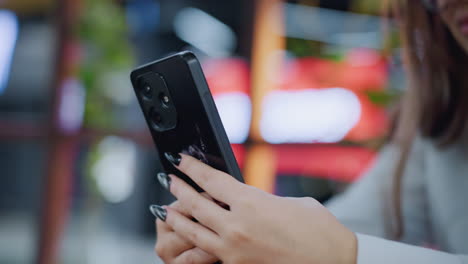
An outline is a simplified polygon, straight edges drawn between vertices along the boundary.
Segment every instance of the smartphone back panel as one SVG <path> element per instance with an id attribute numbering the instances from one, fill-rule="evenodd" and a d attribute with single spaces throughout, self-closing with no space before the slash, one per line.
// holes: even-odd
<path id="1" fill-rule="evenodd" d="M 152 135 L 160 162 L 166 173 L 175 174 L 196 188 L 200 190 L 187 176 L 177 170 L 164 156 L 164 152 L 177 153 L 184 153 L 192 156 L 215 168 L 231 175 L 240 181 L 243 181 L 240 171 L 234 156 L 211 94 L 199 63 L 195 56 L 189 52 L 181 52 L 138 68 L 131 73 L 131 80 L 141 108 L 144 114 Z"/>

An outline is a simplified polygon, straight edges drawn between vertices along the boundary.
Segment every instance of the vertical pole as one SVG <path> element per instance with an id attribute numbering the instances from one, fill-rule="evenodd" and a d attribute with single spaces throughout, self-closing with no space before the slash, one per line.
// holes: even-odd
<path id="1" fill-rule="evenodd" d="M 277 89 L 277 80 L 283 64 L 282 52 L 285 48 L 284 27 L 284 17 L 282 5 L 283 0 L 257 0 L 255 9 L 253 46 L 252 53 L 252 101 L 253 109 L 251 137 L 255 143 L 263 141 L 260 131 L 260 123 L 262 112 L 263 98 L 270 92 Z M 275 162 L 274 155 L 270 146 L 266 145 L 259 146 L 254 144 L 247 156 L 244 175 L 247 183 L 255 186 L 269 192 L 274 192 L 275 168 L 274 169 Z"/>
<path id="2" fill-rule="evenodd" d="M 73 28 L 77 20 L 78 6 L 80 0 L 62 0 L 56 1 L 57 7 L 56 11 L 57 49 L 55 72 L 56 76 L 52 88 L 52 100 L 50 110 L 48 125 L 48 146 L 47 171 L 42 200 L 41 217 L 39 225 L 39 230 L 38 249 L 36 263 L 41 264 L 54 264 L 58 262 L 58 251 L 63 232 L 67 221 L 71 199 L 71 188 L 73 177 L 74 161 L 78 145 L 78 138 L 75 131 L 71 133 L 64 130 L 60 118 L 60 111 L 63 100 L 63 85 L 65 80 L 74 75 L 76 65 L 76 55 L 74 48 Z"/>

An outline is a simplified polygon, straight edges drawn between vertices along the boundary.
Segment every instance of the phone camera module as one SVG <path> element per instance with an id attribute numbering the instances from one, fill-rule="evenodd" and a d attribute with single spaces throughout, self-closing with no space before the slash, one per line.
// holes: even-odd
<path id="1" fill-rule="evenodd" d="M 176 109 L 173 101 L 170 95 L 169 90 L 163 78 L 159 73 L 150 72 L 145 74 L 138 79 L 137 93 L 141 106 L 144 110 L 145 118 L 152 131 L 157 132 L 164 132 L 175 128 L 178 122 Z"/>

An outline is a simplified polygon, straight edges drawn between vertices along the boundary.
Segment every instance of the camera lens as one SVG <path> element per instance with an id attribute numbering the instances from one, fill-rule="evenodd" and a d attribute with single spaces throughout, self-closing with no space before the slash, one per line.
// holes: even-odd
<path id="1" fill-rule="evenodd" d="M 151 86 L 147 84 L 144 84 L 142 88 L 142 92 L 143 96 L 149 99 L 152 97 L 153 90 Z"/>
<path id="2" fill-rule="evenodd" d="M 151 109 L 149 115 L 150 115 L 149 117 L 153 125 L 158 126 L 160 126 L 162 124 L 163 120 L 161 114 L 156 111 L 157 110 Z"/>
<path id="3" fill-rule="evenodd" d="M 170 100 L 169 96 L 164 93 L 160 93 L 159 96 L 159 98 L 161 102 L 164 106 L 167 106 L 169 104 Z"/>

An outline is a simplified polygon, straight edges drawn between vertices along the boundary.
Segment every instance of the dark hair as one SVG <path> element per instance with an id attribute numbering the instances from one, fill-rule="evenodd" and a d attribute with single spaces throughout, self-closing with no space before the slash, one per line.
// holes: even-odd
<path id="1" fill-rule="evenodd" d="M 400 146 L 402 153 L 396 168 L 394 182 L 394 205 L 396 222 L 393 226 L 393 238 L 400 239 L 404 231 L 401 209 L 401 184 L 406 162 L 408 158 L 412 143 L 416 135 L 429 139 L 441 148 L 454 144 L 461 138 L 465 130 L 468 119 L 468 87 L 463 87 L 468 79 L 468 55 L 457 42 L 441 19 L 438 14 L 426 8 L 422 2 L 417 0 L 391 0 L 388 5 L 391 16 L 395 19 L 399 27 L 402 46 L 404 51 L 403 58 L 408 75 L 409 86 L 402 99 L 400 111 L 393 140 Z"/>

